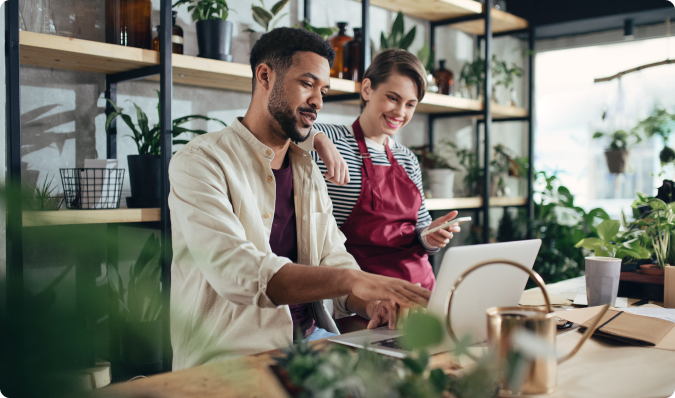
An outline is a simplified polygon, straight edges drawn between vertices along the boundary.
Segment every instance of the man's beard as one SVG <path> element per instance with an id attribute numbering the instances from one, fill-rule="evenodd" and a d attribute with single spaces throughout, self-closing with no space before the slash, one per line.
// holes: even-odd
<path id="1" fill-rule="evenodd" d="M 280 127 L 284 135 L 282 138 L 287 138 L 294 142 L 305 142 L 309 136 L 309 132 L 304 136 L 298 129 L 298 121 L 293 110 L 283 97 L 283 91 L 281 87 L 281 78 L 275 82 L 269 101 L 268 110 Z M 312 108 L 303 109 L 303 108 L 299 111 L 316 113 Z"/>

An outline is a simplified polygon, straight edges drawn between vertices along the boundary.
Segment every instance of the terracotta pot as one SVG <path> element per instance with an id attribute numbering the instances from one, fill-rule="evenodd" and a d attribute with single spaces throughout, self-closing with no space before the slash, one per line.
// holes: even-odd
<path id="1" fill-rule="evenodd" d="M 625 172 L 625 168 L 626 162 L 628 156 L 628 152 L 624 149 L 620 149 L 614 150 L 610 149 L 605 151 L 605 155 L 608 167 L 610 173 L 615 174 L 621 174 Z"/>
<path id="2" fill-rule="evenodd" d="M 665 269 L 663 268 L 659 268 L 658 264 L 644 264 L 640 266 L 641 273 L 647 275 L 664 275 L 665 273 Z"/>

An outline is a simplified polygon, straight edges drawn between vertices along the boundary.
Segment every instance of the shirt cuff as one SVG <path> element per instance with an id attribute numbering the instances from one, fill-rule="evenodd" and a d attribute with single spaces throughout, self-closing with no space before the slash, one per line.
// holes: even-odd
<path id="1" fill-rule="evenodd" d="M 276 308 L 280 307 L 272 302 L 272 301 L 268 296 L 266 291 L 269 280 L 284 266 L 292 263 L 288 258 L 282 257 L 278 257 L 271 253 L 269 253 L 263 260 L 259 269 L 258 276 L 258 290 L 253 299 L 253 304 L 260 308 Z"/>
<path id="2" fill-rule="evenodd" d="M 308 139 L 303 142 L 298 143 L 297 145 L 302 149 L 308 152 L 316 151 L 314 144 L 314 140 L 317 135 L 319 134 L 323 134 L 325 133 L 321 131 L 316 129 L 311 129 Z"/>
<path id="3" fill-rule="evenodd" d="M 346 304 L 349 294 L 344 296 L 338 297 L 333 299 L 334 308 L 333 311 L 333 318 L 336 319 L 352 316 L 355 314 L 346 308 Z"/>
<path id="4" fill-rule="evenodd" d="M 424 248 L 428 253 L 432 254 L 437 252 L 440 251 L 440 247 L 435 246 L 431 244 L 427 241 L 427 236 L 422 236 L 422 233 L 428 230 L 430 228 L 428 227 L 427 227 L 422 230 L 418 236 L 421 243 Z"/>

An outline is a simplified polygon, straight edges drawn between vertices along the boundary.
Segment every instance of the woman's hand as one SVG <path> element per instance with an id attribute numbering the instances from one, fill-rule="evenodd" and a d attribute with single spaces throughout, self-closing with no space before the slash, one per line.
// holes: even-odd
<path id="1" fill-rule="evenodd" d="M 326 166 L 327 170 L 325 176 L 327 180 L 336 184 L 342 186 L 350 182 L 350 179 L 348 169 L 348 165 L 331 140 L 324 133 L 317 133 L 314 138 L 314 148 L 316 149 L 317 153 Z"/>
<path id="2" fill-rule="evenodd" d="M 370 301 L 366 307 L 366 311 L 370 320 L 367 326 L 367 329 L 373 329 L 388 322 L 389 329 L 395 329 L 397 324 L 398 307 L 394 302 L 385 300 L 381 301 Z"/>
<path id="3" fill-rule="evenodd" d="M 460 225 L 453 225 L 446 229 L 441 229 L 426 236 L 427 242 L 430 245 L 442 248 L 446 246 L 453 237 L 453 233 L 457 233 L 461 231 Z M 432 229 L 439 226 L 456 217 L 459 211 L 452 211 L 446 215 L 435 220 L 431 224 L 427 229 Z"/>

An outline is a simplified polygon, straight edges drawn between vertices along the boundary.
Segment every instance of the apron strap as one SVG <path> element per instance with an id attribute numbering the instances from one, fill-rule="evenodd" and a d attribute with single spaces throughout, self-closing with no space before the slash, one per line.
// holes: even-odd
<path id="1" fill-rule="evenodd" d="M 370 153 L 369 153 L 358 117 L 352 126 L 352 127 L 359 149 L 361 158 L 362 158 L 364 169 L 362 180 L 363 185 L 367 179 L 371 189 L 373 200 L 373 211 L 381 211 L 383 208 L 383 200 L 379 185 L 376 183 L 377 181 Z M 387 151 L 389 157 L 390 151 Z"/>

